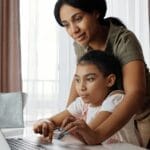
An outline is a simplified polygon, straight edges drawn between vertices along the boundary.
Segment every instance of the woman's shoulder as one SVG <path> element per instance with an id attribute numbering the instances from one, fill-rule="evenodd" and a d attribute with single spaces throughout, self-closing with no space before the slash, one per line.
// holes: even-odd
<path id="1" fill-rule="evenodd" d="M 108 36 L 107 40 L 107 44 L 106 51 L 112 51 L 115 56 L 119 58 L 119 59 L 123 65 L 128 63 L 129 61 L 138 60 L 144 60 L 142 49 L 140 44 L 137 38 L 134 33 L 123 26 L 118 26 L 110 22 L 110 27 Z"/>
<path id="2" fill-rule="evenodd" d="M 88 47 L 84 46 L 82 46 L 78 44 L 75 42 L 73 43 L 74 47 L 75 55 L 77 56 L 77 60 L 78 59 L 82 56 L 88 51 Z"/>
<path id="3" fill-rule="evenodd" d="M 120 40 L 127 41 L 129 39 L 135 39 L 133 40 L 137 41 L 137 39 L 134 33 L 130 30 L 124 26 L 122 25 L 118 26 L 120 25 L 117 25 L 110 21 L 110 27 L 109 32 L 108 39 L 114 42 L 119 42 Z"/>

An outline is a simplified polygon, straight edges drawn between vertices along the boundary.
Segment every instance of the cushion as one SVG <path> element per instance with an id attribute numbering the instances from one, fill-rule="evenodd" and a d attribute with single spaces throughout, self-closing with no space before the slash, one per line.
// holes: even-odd
<path id="1" fill-rule="evenodd" d="M 24 127 L 23 114 L 23 106 L 24 104 L 23 99 L 23 95 L 25 95 L 21 92 L 13 92 L 9 93 L 0 93 L 0 128 L 17 128 Z"/>

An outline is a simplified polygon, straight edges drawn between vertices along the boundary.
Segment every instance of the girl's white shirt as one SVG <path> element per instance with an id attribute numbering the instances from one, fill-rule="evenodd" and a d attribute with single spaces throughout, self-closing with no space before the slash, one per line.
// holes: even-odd
<path id="1" fill-rule="evenodd" d="M 112 92 L 111 92 L 105 99 L 101 105 L 94 107 L 90 106 L 89 104 L 85 104 L 81 98 L 80 97 L 78 98 L 72 103 L 68 106 L 67 110 L 74 116 L 78 118 L 81 118 L 85 120 L 87 124 L 89 123 L 95 118 L 96 114 L 102 111 L 106 111 L 112 113 L 118 105 L 123 99 L 124 98 L 124 94 L 123 91 L 117 90 Z M 134 121 L 134 117 L 132 117 L 128 122 L 127 124 L 111 137 L 105 141 L 103 142 L 105 143 L 109 143 L 124 142 L 133 143 L 131 144 L 139 145 L 138 137 L 137 136 L 135 130 Z M 111 124 L 110 125 L 111 127 Z"/>

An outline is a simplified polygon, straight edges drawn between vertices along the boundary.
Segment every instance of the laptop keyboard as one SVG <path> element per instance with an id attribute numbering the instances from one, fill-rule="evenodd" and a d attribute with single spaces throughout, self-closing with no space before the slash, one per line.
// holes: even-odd
<path id="1" fill-rule="evenodd" d="M 11 149 L 12 150 L 46 150 L 46 148 L 42 145 L 40 145 L 30 140 L 19 138 L 10 138 L 6 139 Z M 64 135 L 62 137 L 62 134 L 60 130 L 58 129 L 56 130 L 55 131 L 53 137 L 53 139 L 61 139 Z"/>
<path id="2" fill-rule="evenodd" d="M 39 145 L 31 141 L 20 138 L 16 139 L 14 138 L 11 138 L 7 139 L 7 141 L 11 149 L 12 150 L 46 150 L 46 148 L 45 148 L 41 145 Z"/>

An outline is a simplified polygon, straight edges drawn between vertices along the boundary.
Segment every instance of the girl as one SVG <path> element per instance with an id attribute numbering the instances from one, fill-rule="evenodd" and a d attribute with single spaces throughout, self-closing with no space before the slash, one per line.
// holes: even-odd
<path id="1" fill-rule="evenodd" d="M 108 54 L 101 51 L 90 51 L 79 59 L 77 66 L 76 71 L 74 78 L 76 90 L 79 96 L 74 102 L 69 105 L 67 109 L 51 118 L 44 120 L 39 121 L 34 125 L 34 129 L 35 133 L 39 133 L 49 138 L 50 142 L 52 139 L 53 131 L 59 127 L 63 127 L 64 131 L 67 131 L 86 144 L 94 145 L 99 144 L 103 142 L 107 143 L 122 142 L 128 142 L 134 144 L 139 145 L 137 137 L 135 133 L 134 121 L 132 117 L 129 122 L 119 131 L 112 136 L 112 137 L 107 139 L 103 136 L 106 130 L 103 127 L 103 123 L 112 115 L 115 110 L 119 105 L 123 99 L 124 95 L 122 91 L 118 90 L 118 83 L 121 79 L 121 69 L 119 61 L 113 56 Z M 63 120 L 68 117 L 71 118 L 71 122 L 64 124 Z"/>

